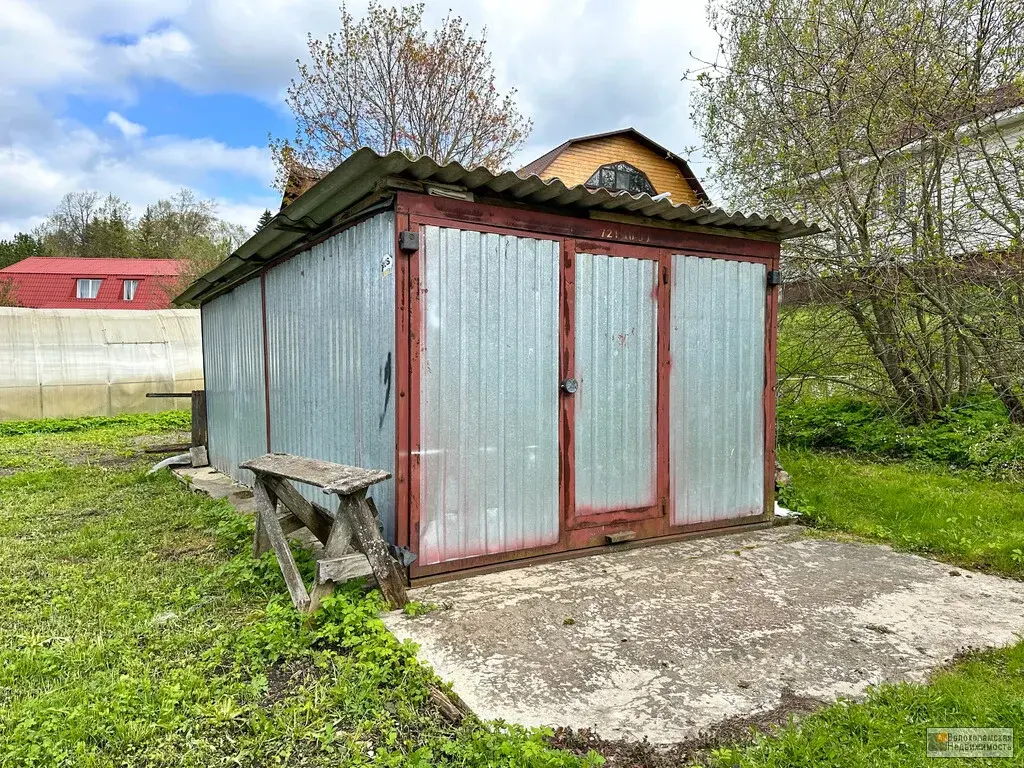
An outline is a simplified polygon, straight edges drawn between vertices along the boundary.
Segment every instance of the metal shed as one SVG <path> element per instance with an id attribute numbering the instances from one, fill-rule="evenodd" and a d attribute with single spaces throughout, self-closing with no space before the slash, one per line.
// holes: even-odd
<path id="1" fill-rule="evenodd" d="M 412 581 L 543 557 L 561 557 L 620 542 L 666 539 L 714 529 L 769 523 L 773 511 L 775 349 L 780 241 L 819 230 L 799 221 L 734 213 L 518 176 L 361 149 L 278 214 L 231 257 L 192 285 L 178 300 L 201 303 L 211 463 L 220 470 L 249 483 L 238 463 L 270 450 L 391 471 L 394 479 L 375 488 L 373 493 L 387 539 L 418 556 L 410 571 Z"/>

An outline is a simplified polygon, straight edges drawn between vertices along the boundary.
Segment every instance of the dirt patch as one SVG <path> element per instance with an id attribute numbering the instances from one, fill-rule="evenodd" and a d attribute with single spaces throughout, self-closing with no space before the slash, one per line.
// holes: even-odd
<path id="1" fill-rule="evenodd" d="M 297 689 L 304 687 L 318 679 L 322 673 L 310 659 L 296 659 L 283 662 L 276 662 L 267 669 L 267 689 L 262 699 L 262 706 L 270 707 L 285 699 Z"/>
<path id="2" fill-rule="evenodd" d="M 131 468 L 139 461 L 140 457 L 137 453 L 129 456 L 117 455 L 111 455 L 107 454 L 98 458 L 95 462 L 98 466 L 109 469 L 125 470 Z"/>
<path id="3" fill-rule="evenodd" d="M 140 452 L 150 451 L 155 453 L 163 449 L 186 444 L 191 442 L 191 433 L 186 431 L 176 431 L 157 435 L 144 435 L 133 438 L 133 445 Z M 167 450 L 168 454 L 173 451 Z"/>
<path id="4" fill-rule="evenodd" d="M 0 477 L 10 476 L 24 470 L 22 468 L 16 467 L 0 467 Z"/>
<path id="5" fill-rule="evenodd" d="M 216 546 L 212 539 L 206 538 L 180 540 L 167 546 L 162 547 L 157 553 L 162 560 L 181 561 L 191 559 L 200 559 L 205 558 L 216 551 Z"/>
<path id="6" fill-rule="evenodd" d="M 799 696 L 790 689 L 783 689 L 780 704 L 775 708 L 747 716 L 729 718 L 687 740 L 669 745 L 655 745 L 646 740 L 606 740 L 591 729 L 558 728 L 550 741 L 551 745 L 581 756 L 592 750 L 605 757 L 608 768 L 674 768 L 699 762 L 712 750 L 723 746 L 744 744 L 752 741 L 756 733 L 767 734 L 788 723 L 791 716 L 800 717 L 826 706 L 826 702 L 811 697 Z"/>
<path id="7" fill-rule="evenodd" d="M 86 449 L 78 450 L 57 456 L 69 466 L 96 466 L 114 469 L 125 469 L 130 467 L 139 460 L 140 454 L 135 453 L 128 455 L 119 454 L 100 448 L 95 449 Z"/>

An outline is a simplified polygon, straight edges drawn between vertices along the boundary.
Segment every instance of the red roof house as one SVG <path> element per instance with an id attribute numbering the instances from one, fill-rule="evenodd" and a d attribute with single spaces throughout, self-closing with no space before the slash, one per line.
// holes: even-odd
<path id="1" fill-rule="evenodd" d="M 0 282 L 11 281 L 17 303 L 26 308 L 158 309 L 169 308 L 178 283 L 182 263 L 169 259 L 96 258 L 50 257 L 42 256 L 28 258 L 0 270 Z"/>

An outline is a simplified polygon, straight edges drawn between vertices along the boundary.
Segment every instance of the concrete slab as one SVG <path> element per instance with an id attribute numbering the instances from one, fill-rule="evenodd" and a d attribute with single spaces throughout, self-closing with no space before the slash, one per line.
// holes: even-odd
<path id="1" fill-rule="evenodd" d="M 236 482 L 230 477 L 209 466 L 203 467 L 180 467 L 172 470 L 175 475 L 194 491 L 206 494 L 215 499 L 226 499 L 241 512 L 250 513 L 255 513 L 255 505 L 252 489 Z"/>
<path id="2" fill-rule="evenodd" d="M 396 635 L 419 643 L 421 658 L 432 665 L 478 715 L 529 725 L 590 727 L 606 739 L 647 738 L 656 745 L 682 741 L 729 718 L 754 716 L 796 696 L 830 701 L 840 696 L 859 697 L 870 684 L 899 680 L 920 681 L 962 648 L 1010 645 L 1024 632 L 1024 583 L 970 572 L 880 546 L 813 538 L 797 525 L 769 530 L 661 545 L 502 572 L 413 590 L 410 598 L 445 607 L 417 618 L 391 613 L 384 620 Z"/>

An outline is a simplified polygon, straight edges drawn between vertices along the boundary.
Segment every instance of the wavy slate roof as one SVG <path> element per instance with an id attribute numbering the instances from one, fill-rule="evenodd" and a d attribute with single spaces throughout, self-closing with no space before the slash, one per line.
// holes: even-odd
<path id="1" fill-rule="evenodd" d="M 175 299 L 176 303 L 203 301 L 256 274 L 264 264 L 305 238 L 375 190 L 379 182 L 392 175 L 419 181 L 461 186 L 472 191 L 578 214 L 590 211 L 611 212 L 718 229 L 724 233 L 757 234 L 781 240 L 822 232 L 817 225 L 785 218 L 726 211 L 716 206 L 690 206 L 623 192 L 613 193 L 604 189 L 592 190 L 582 186 L 568 187 L 558 179 L 543 180 L 535 175 L 521 176 L 511 171 L 495 174 L 484 168 L 467 169 L 457 162 L 441 165 L 427 157 L 412 158 L 398 151 L 382 156 L 366 147 L 351 155 L 326 176 L 284 208 L 265 226 L 222 263 L 200 278 Z"/>

